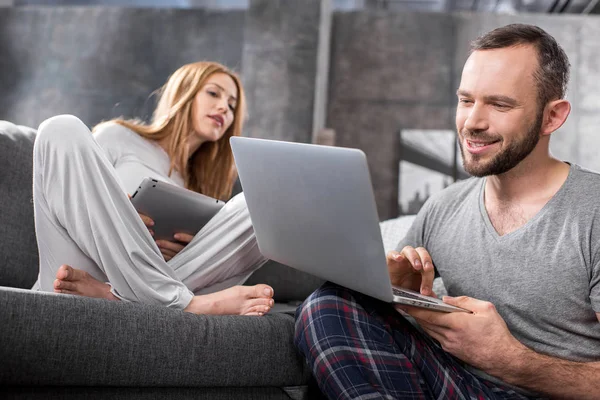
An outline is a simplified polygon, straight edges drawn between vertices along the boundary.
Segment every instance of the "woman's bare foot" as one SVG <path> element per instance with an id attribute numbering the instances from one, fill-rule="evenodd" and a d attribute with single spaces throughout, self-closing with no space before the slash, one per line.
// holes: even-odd
<path id="1" fill-rule="evenodd" d="M 245 315 L 256 315 L 261 316 L 268 312 L 274 304 L 273 298 L 273 290 L 269 285 L 260 284 L 253 286 L 235 286 L 218 292 L 200 296 L 195 296 L 185 310 L 197 314 L 207 314 L 222 315 L 226 314 Z M 97 280 L 86 272 L 67 265 L 62 265 L 57 272 L 56 279 L 54 283 L 54 291 L 58 293 L 72 294 L 90 297 L 120 300 L 110 292 L 111 286 Z"/>
<path id="2" fill-rule="evenodd" d="M 54 291 L 57 293 L 71 294 L 97 298 L 102 298 L 112 300 L 120 300 L 110 292 L 111 287 L 108 284 L 101 282 L 94 278 L 86 272 L 72 267 L 68 265 L 63 265 L 58 269 L 54 283 Z"/>
<path id="3" fill-rule="evenodd" d="M 232 315 L 256 315 L 261 316 L 268 312 L 274 304 L 273 298 L 273 290 L 270 286 L 262 284 L 251 286 L 236 286 L 217 292 L 206 295 L 195 296 L 185 310 L 197 314 Z"/>

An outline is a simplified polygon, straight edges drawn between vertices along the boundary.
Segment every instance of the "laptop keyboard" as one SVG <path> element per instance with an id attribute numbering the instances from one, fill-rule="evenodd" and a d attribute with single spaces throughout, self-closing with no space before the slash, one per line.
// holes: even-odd
<path id="1" fill-rule="evenodd" d="M 436 304 L 436 302 L 430 300 L 425 298 L 414 295 L 411 293 L 406 292 L 398 289 L 397 288 L 393 288 L 393 292 L 395 296 L 396 295 L 400 297 L 408 298 L 422 301 L 434 304 Z"/>

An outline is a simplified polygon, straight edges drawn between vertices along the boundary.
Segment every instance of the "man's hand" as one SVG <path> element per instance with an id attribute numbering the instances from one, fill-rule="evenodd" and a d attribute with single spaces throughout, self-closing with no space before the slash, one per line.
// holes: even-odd
<path id="1" fill-rule="evenodd" d="M 444 297 L 443 302 L 470 310 L 472 314 L 460 312 L 446 313 L 430 311 L 425 309 L 399 305 L 395 307 L 412 315 L 424 330 L 441 344 L 443 349 L 464 361 L 508 383 L 556 398 L 567 399 L 598 399 L 597 384 L 600 374 L 600 362 L 574 362 L 537 353 L 520 343 L 509 331 L 504 321 L 491 303 L 467 297 Z"/>
<path id="2" fill-rule="evenodd" d="M 194 236 L 188 234 L 182 233 L 178 233 L 173 236 L 176 241 L 158 240 L 156 242 L 165 260 L 168 261 L 181 251 L 183 250 L 186 245 L 190 243 Z"/>
<path id="3" fill-rule="evenodd" d="M 403 288 L 419 292 L 424 295 L 435 296 L 432 290 L 433 281 L 435 276 L 433 263 L 429 254 L 423 247 L 415 248 L 406 245 L 401 252 L 393 251 L 388 252 L 386 259 L 392 285 Z"/>
<path id="4" fill-rule="evenodd" d="M 454 298 L 446 296 L 442 299 L 445 303 L 472 311 L 472 314 L 460 312 L 446 313 L 432 311 L 420 308 L 400 305 L 395 307 L 410 314 L 428 334 L 439 342 L 443 349 L 469 364 L 487 372 L 492 375 L 501 376 L 507 365 L 511 365 L 511 360 L 519 359 L 530 350 L 519 342 L 509 331 L 505 322 L 492 303 L 463 296 Z"/>

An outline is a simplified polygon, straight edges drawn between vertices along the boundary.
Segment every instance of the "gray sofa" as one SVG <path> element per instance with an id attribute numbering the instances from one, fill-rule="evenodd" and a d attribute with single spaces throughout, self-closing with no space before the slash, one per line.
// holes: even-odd
<path id="1" fill-rule="evenodd" d="M 158 399 L 318 399 L 322 398 L 305 364 L 293 346 L 294 308 L 323 282 L 319 279 L 273 262 L 268 263 L 250 277 L 247 284 L 268 283 L 275 289 L 276 311 L 260 317 L 194 315 L 161 307 L 30 291 L 38 273 L 38 258 L 34 227 L 32 200 L 32 154 L 35 130 L 0 120 L 0 398 L 61 399 L 65 398 Z M 385 250 L 393 249 L 415 218 L 408 216 L 382 222 L 381 227 Z M 437 279 L 433 290 L 443 294 L 443 284 Z"/>
<path id="2" fill-rule="evenodd" d="M 2 121 L 0 129 L 0 398 L 105 398 L 150 399 L 169 398 L 219 399 L 303 399 L 320 397 L 311 381 L 311 374 L 293 346 L 294 319 L 291 313 L 271 313 L 263 317 L 223 316 L 199 316 L 155 306 L 28 291 L 37 277 L 38 259 L 34 228 L 31 185 L 34 130 Z M 255 273 L 248 283 L 264 282 L 273 285 L 277 304 L 297 304 L 322 282 L 317 279 L 272 262 Z"/>

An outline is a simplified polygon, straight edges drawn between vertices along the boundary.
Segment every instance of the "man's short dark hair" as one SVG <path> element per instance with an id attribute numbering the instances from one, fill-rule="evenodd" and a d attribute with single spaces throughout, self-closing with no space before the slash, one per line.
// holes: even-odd
<path id="1" fill-rule="evenodd" d="M 538 55 L 539 68 L 534 74 L 538 89 L 538 100 L 543 108 L 548 102 L 565 98 L 569 76 L 570 65 L 567 55 L 554 38 L 542 29 L 536 26 L 523 24 L 511 24 L 491 31 L 481 36 L 471 43 L 471 51 L 498 49 L 522 45 L 533 45 L 537 51 Z"/>

